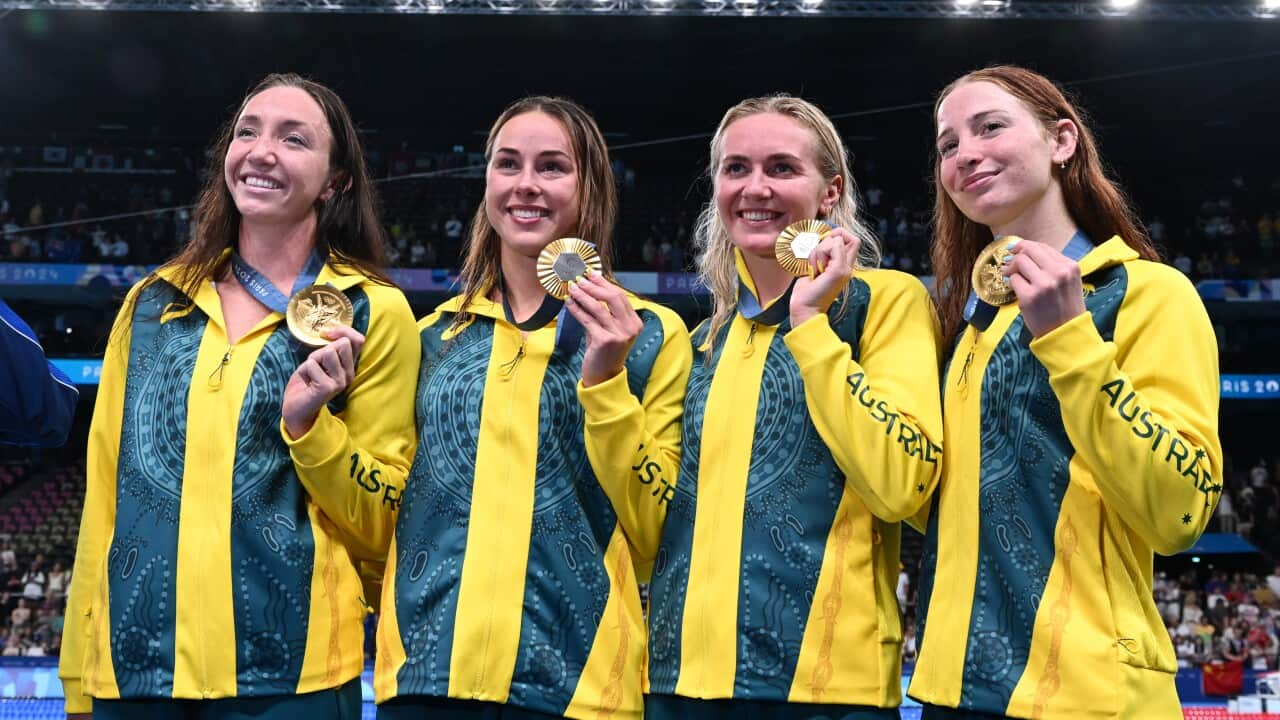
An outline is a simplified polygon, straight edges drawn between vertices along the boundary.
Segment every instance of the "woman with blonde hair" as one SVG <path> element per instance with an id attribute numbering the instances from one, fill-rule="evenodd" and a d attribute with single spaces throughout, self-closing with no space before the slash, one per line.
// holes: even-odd
<path id="1" fill-rule="evenodd" d="M 388 565 L 378 637 L 375 686 L 381 718 L 639 718 L 642 711 L 641 670 L 645 641 L 637 579 L 651 563 L 679 461 L 681 411 L 691 351 L 685 326 L 672 311 L 625 292 L 612 281 L 611 246 L 616 200 L 607 149 L 594 119 L 576 103 L 559 98 L 529 97 L 510 104 L 493 125 L 487 140 L 486 194 L 473 220 L 459 294 L 420 322 L 423 360 L 417 395 L 417 417 L 421 451 L 414 462 Z M 571 279 L 563 305 L 539 283 L 538 258 L 548 244 L 569 236 L 593 242 L 602 268 Z"/>
<path id="2" fill-rule="evenodd" d="M 925 704 L 924 718 L 1180 718 L 1174 650 L 1152 597 L 1152 553 L 1175 554 L 1191 546 L 1212 516 L 1221 487 L 1216 341 L 1205 310 L 1193 286 L 1174 268 L 1161 264 L 1122 190 L 1105 174 L 1095 140 L 1080 113 L 1052 81 L 1027 69 L 999 66 L 968 73 L 945 88 L 935 106 L 937 154 L 934 259 L 943 327 L 952 349 L 944 386 L 945 472 L 929 515 L 918 605 L 921 610 L 920 655 L 908 692 Z"/>
<path id="3" fill-rule="evenodd" d="M 693 332 L 695 355 L 686 398 L 682 466 L 652 575 L 648 717 L 658 717 L 896 718 L 899 701 L 901 628 L 896 598 L 901 520 L 914 514 L 928 498 L 941 469 L 937 328 L 927 291 L 917 277 L 872 268 L 879 260 L 874 238 L 859 220 L 845 148 L 829 119 L 813 104 L 787 95 L 745 100 L 727 111 L 711 143 L 710 172 L 714 196 L 698 220 L 699 273 L 713 294 L 713 316 Z M 775 241 L 791 224 L 814 219 L 826 233 L 796 278 L 776 258 Z"/>

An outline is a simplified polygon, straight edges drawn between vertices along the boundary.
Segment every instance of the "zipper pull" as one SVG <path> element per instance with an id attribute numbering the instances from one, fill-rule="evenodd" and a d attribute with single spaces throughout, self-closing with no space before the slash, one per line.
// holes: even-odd
<path id="1" fill-rule="evenodd" d="M 219 389 L 222 384 L 225 367 L 229 364 L 232 356 L 232 349 L 230 345 L 225 352 L 219 363 L 210 374 L 208 381 L 209 387 L 215 389 Z"/>
<path id="2" fill-rule="evenodd" d="M 958 379 L 957 386 L 961 388 L 967 387 L 968 375 L 968 371 L 974 355 L 974 349 L 971 347 L 965 359 Z"/>
<path id="3" fill-rule="evenodd" d="M 750 326 L 749 333 L 746 342 L 746 347 L 744 348 L 743 357 L 750 357 L 754 352 L 754 345 L 753 343 L 758 325 L 758 323 L 753 321 Z"/>
<path id="4" fill-rule="evenodd" d="M 523 357 L 525 353 L 525 342 L 522 341 L 514 358 L 501 366 L 503 377 L 510 377 L 515 371 L 520 361 Z"/>

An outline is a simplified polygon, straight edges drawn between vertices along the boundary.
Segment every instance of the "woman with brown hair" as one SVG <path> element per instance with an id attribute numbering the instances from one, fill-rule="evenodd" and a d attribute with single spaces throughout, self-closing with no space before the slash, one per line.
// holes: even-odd
<path id="1" fill-rule="evenodd" d="M 366 611 L 357 563 L 384 557 L 414 446 L 411 391 L 418 364 L 412 313 L 405 299 L 380 270 L 384 241 L 357 134 L 344 104 L 329 88 L 295 75 L 271 75 L 250 91 L 215 143 L 210 171 L 195 211 L 195 230 L 187 247 L 131 291 L 110 335 L 89 439 L 87 486 L 60 667 L 69 711 L 109 718 L 184 718 L 192 715 L 359 718 L 362 624 Z"/>
<path id="2" fill-rule="evenodd" d="M 616 201 L 614 181 L 603 137 L 591 116 L 575 102 L 534 96 L 513 103 L 495 120 L 486 143 L 486 190 L 472 223 L 460 294 L 421 321 L 422 368 L 416 397 L 419 443 L 387 566 L 374 681 L 380 718 L 639 718 L 645 637 L 637 581 L 651 565 L 678 466 L 681 410 L 691 354 L 688 333 L 674 312 L 626 292 L 611 281 L 611 247 Z M 555 263 L 578 264 L 562 303 L 539 282 L 539 261 L 545 248 L 572 236 L 573 258 L 561 251 Z M 600 271 L 585 270 L 584 256 L 599 255 Z"/>
<path id="3" fill-rule="evenodd" d="M 1106 175 L 1092 134 L 1076 108 L 1049 79 L 1020 67 L 994 67 L 966 74 L 943 90 L 936 105 L 937 146 L 934 262 L 943 327 L 952 349 L 944 381 L 945 470 L 929 514 L 919 600 L 922 616 L 920 652 L 909 693 L 926 704 L 923 718 L 1181 718 L 1173 680 L 1177 662 L 1152 597 L 1152 553 L 1173 554 L 1193 544 L 1214 512 L 1222 480 L 1217 421 L 1217 355 L 1213 331 L 1196 291 L 1179 271 L 1161 264 L 1121 189 Z"/>

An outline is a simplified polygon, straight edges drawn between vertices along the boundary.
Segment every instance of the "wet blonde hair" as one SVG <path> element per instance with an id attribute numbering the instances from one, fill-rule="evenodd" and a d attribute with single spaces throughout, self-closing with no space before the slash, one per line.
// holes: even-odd
<path id="1" fill-rule="evenodd" d="M 772 113 L 792 118 L 811 131 L 814 140 L 813 149 L 824 182 L 829 183 L 837 177 L 844 179 L 841 193 L 829 212 L 822 219 L 847 231 L 861 240 L 857 268 L 878 267 L 881 255 L 879 244 L 870 229 L 862 220 L 855 200 L 856 192 L 845 145 L 829 118 L 817 107 L 808 101 L 790 95 L 772 95 L 743 100 L 726 112 L 711 141 L 708 172 L 713 188 L 712 196 L 698 216 L 693 240 L 697 249 L 697 270 L 700 281 L 711 291 L 713 307 L 705 343 L 709 360 L 715 337 L 731 319 L 736 307 L 739 283 L 736 267 L 735 247 L 716 206 L 715 197 L 726 129 L 736 121 L 754 115 Z M 847 295 L 847 290 L 840 295 L 842 302 Z"/>

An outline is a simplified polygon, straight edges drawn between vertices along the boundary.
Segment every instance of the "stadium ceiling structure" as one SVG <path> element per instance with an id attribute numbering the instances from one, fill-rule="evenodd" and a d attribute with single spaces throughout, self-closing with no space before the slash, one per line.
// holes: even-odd
<path id="1" fill-rule="evenodd" d="M 1280 0 L 1260 0 L 1242 3 L 1140 2 L 1133 0 L 1105 0 L 1097 2 L 1040 2 L 1033 0 L 947 0 L 941 1 L 885 0 L 878 2 L 862 0 L 0 0 L 0 9 L 33 10 L 95 10 L 128 11 L 404 14 L 634 16 L 821 17 L 903 19 L 928 19 L 949 18 L 1037 20 L 1081 20 L 1234 21 L 1275 18 L 1280 12 Z"/>

